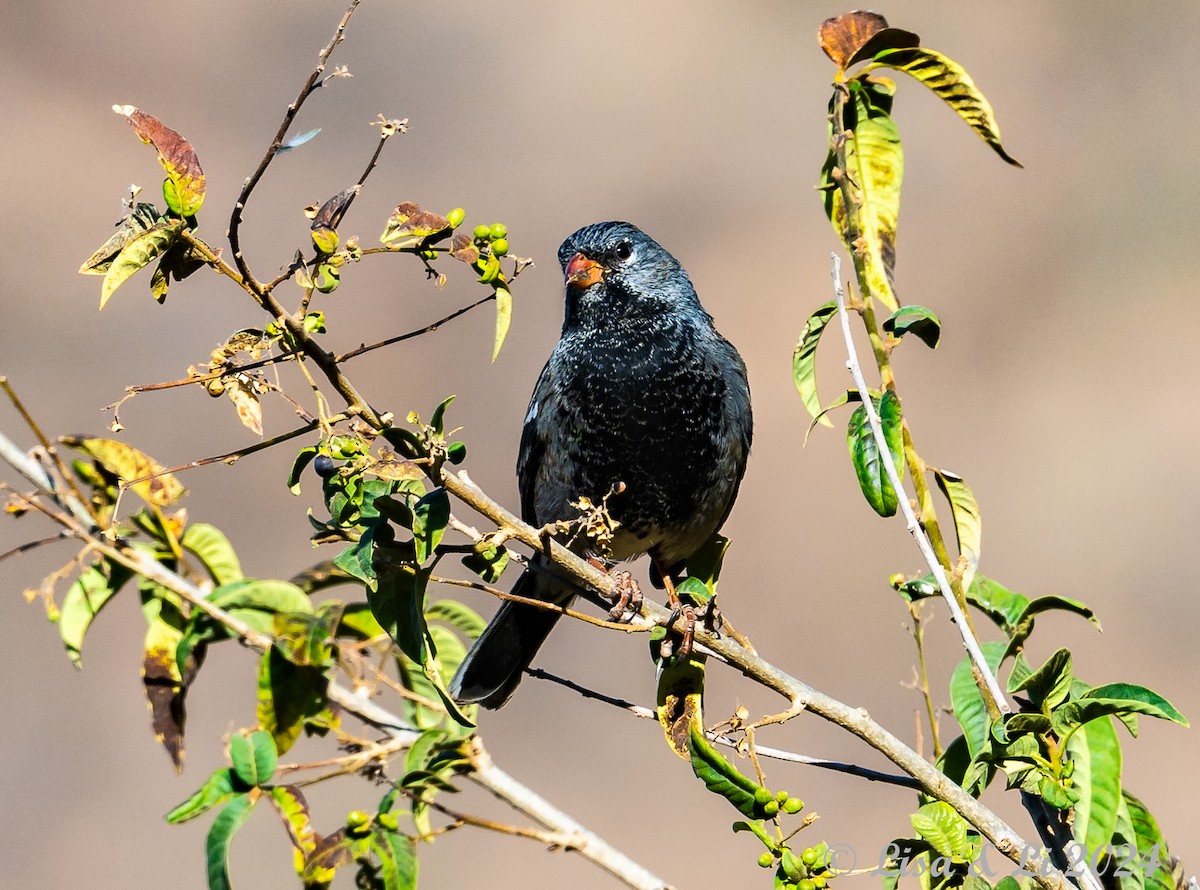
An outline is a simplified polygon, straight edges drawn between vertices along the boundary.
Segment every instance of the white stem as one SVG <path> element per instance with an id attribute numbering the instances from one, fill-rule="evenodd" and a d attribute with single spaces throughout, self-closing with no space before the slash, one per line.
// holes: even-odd
<path id="1" fill-rule="evenodd" d="M 832 271 L 836 304 L 848 355 L 847 366 L 862 397 L 862 401 L 880 456 L 880 460 L 895 491 L 909 531 L 915 540 L 949 608 L 952 620 L 958 628 L 964 646 L 980 673 L 998 709 L 1004 714 L 1011 713 L 1011 708 L 968 625 L 941 564 L 936 557 L 931 542 L 920 523 L 907 497 L 884 435 L 881 423 L 870 396 L 854 344 L 840 276 L 841 262 L 839 256 L 834 252 Z"/>

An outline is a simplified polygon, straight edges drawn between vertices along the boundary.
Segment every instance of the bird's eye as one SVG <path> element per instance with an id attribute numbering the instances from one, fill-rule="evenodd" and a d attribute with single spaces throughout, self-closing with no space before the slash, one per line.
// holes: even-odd
<path id="1" fill-rule="evenodd" d="M 613 249 L 613 254 L 618 260 L 623 261 L 628 260 L 631 256 L 633 252 L 633 245 L 627 240 L 621 240 Z"/>

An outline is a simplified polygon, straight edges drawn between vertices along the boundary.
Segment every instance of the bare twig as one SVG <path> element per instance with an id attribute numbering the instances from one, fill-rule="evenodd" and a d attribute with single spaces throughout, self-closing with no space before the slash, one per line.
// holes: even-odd
<path id="1" fill-rule="evenodd" d="M 880 461 L 894 490 L 899 494 L 898 501 L 907 525 L 949 608 L 952 620 L 958 628 L 965 648 L 982 676 L 997 707 L 1002 713 L 1010 713 L 1011 709 L 975 638 L 971 633 L 945 572 L 906 495 L 884 434 L 880 420 L 871 399 L 854 344 L 841 279 L 841 258 L 834 252 L 832 270 L 836 304 L 848 356 L 846 364 L 863 399 L 862 403 L 880 454 Z"/>

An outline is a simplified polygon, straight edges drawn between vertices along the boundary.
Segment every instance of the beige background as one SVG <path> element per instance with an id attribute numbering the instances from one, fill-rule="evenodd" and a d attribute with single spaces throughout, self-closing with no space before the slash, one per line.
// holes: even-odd
<path id="1" fill-rule="evenodd" d="M 534 255 L 539 266 L 518 282 L 513 335 L 497 364 L 488 364 L 492 320 L 485 309 L 422 341 L 361 359 L 349 369 L 375 404 L 403 413 L 455 391 L 473 478 L 514 506 L 513 460 L 526 398 L 562 319 L 555 247 L 574 227 L 604 218 L 632 219 L 681 258 L 723 331 L 746 355 L 755 398 L 756 444 L 740 501 L 726 529 L 735 540 L 723 584 L 726 611 L 773 661 L 914 739 L 913 651 L 887 575 L 920 568 L 901 522 L 879 521 L 858 496 L 841 432 L 819 431 L 801 448 L 806 421 L 789 379 L 790 350 L 809 311 L 829 297 L 828 257 L 836 242 L 812 190 L 823 155 L 830 66 L 812 40 L 819 21 L 844 9 L 826 2 L 545 2 L 363 5 L 336 60 L 357 75 L 315 95 L 294 130 L 324 127 L 318 139 L 276 163 L 247 213 L 246 250 L 258 274 L 269 277 L 307 237 L 300 209 L 353 183 L 373 146 L 375 113 L 412 118 L 342 228 L 372 242 L 397 201 L 467 208 L 469 224 L 505 220 L 514 252 Z M 1031 656 L 1069 645 L 1081 677 L 1149 683 L 1193 717 L 1200 715 L 1194 556 L 1197 521 L 1194 283 L 1199 96 L 1188 67 L 1200 35 L 1200 9 L 1189 3 L 936 4 L 894 1 L 880 11 L 963 62 L 998 110 L 1006 145 L 1027 169 L 1009 169 L 919 85 L 901 81 L 896 110 L 908 154 L 897 273 L 902 296 L 940 312 L 946 335 L 937 353 L 909 344 L 897 356 L 901 394 L 923 455 L 970 480 L 985 516 L 983 571 L 1030 595 L 1054 593 L 1085 599 L 1104 620 L 1103 636 L 1069 615 L 1041 619 Z M 157 190 L 158 165 L 108 107 L 129 102 L 159 115 L 195 142 L 210 182 L 202 235 L 220 245 L 230 206 L 342 10 L 333 2 L 66 3 L 4 4 L 0 236 L 5 264 L 0 366 L 51 432 L 101 431 L 124 385 L 177 378 L 233 331 L 263 319 L 216 276 L 198 274 L 156 307 L 141 277 L 96 315 L 99 279 L 76 276 L 75 267 L 106 238 L 128 182 Z M 137 674 L 140 625 L 135 597 L 124 594 L 94 626 L 82 675 L 72 670 L 37 605 L 25 606 L 20 592 L 69 555 L 65 545 L 3 562 L 0 630 L 6 727 L 0 738 L 0 820 L 6 887 L 203 887 L 202 843 L 208 820 L 171 829 L 160 818 L 220 762 L 220 734 L 253 721 L 252 656 L 231 646 L 215 650 L 190 700 L 188 772 L 177 779 L 151 737 Z M 768 886 L 753 840 L 727 830 L 735 815 L 663 747 L 656 727 L 531 680 L 503 713 L 485 716 L 482 729 L 498 762 L 679 887 Z M 287 449 L 187 475 L 191 517 L 218 522 L 236 539 L 248 574 L 284 577 L 310 558 L 303 500 L 285 492 Z M 410 263 L 382 259 L 351 270 L 326 308 L 336 349 L 422 325 L 478 294 L 465 274 L 437 293 Z M 533 842 L 463 831 L 423 851 L 423 887 L 611 887 L 577 856 L 545 853 Z M 907 826 L 913 795 L 793 766 L 770 765 L 769 777 L 823 815 L 806 839 L 853 845 L 864 865 Z M 1146 800 L 1193 871 L 1200 863 L 1195 732 L 1144 720 L 1141 739 L 1126 742 L 1126 783 Z M 227 403 L 178 389 L 126 405 L 127 437 L 171 464 L 250 444 Z M 603 690 L 649 704 L 654 682 L 642 639 L 561 627 L 538 663 Z M 286 839 L 264 812 L 235 841 L 233 872 L 238 887 L 291 886 Z M 878 764 L 878 758 L 815 718 L 802 718 L 761 741 L 811 754 Z M 323 831 L 379 793 L 346 779 L 312 795 Z M 708 711 L 715 721 L 743 694 L 756 712 L 777 704 L 716 668 Z M 941 610 L 928 635 L 939 690 L 961 650 Z M 823 350 L 822 391 L 830 399 L 847 383 L 836 341 Z M 46 532 L 30 519 L 0 524 L 0 551 Z M 295 423 L 283 402 L 267 402 L 268 433 Z M 502 807 L 470 791 L 455 804 L 508 818 Z M 986 796 L 1032 836 L 1027 819 L 995 791 Z M 5 432 L 29 442 L 12 409 L 0 407 Z"/>

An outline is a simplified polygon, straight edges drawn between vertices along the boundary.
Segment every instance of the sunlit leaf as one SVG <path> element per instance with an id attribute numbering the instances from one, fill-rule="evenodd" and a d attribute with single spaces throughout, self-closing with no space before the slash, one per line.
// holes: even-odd
<path id="1" fill-rule="evenodd" d="M 182 771 L 184 756 L 184 730 L 186 721 L 184 681 L 177 664 L 177 647 L 182 635 L 181 631 L 160 618 L 155 618 L 148 626 L 144 643 L 142 678 L 151 712 L 153 731 L 156 739 L 166 750 L 177 772 Z"/>
<path id="2" fill-rule="evenodd" d="M 962 576 L 962 584 L 964 588 L 969 588 L 979 564 L 981 547 L 981 519 L 978 505 L 972 490 L 961 477 L 947 470 L 933 469 L 937 485 L 950 504 L 958 542 L 959 553 L 966 561 Z"/>
<path id="3" fill-rule="evenodd" d="M 1072 781 L 1080 796 L 1074 807 L 1072 830 L 1075 840 L 1088 850 L 1097 850 L 1111 840 L 1117 819 L 1117 811 L 1121 798 L 1122 753 L 1115 729 L 1110 719 L 1099 719 L 1082 726 L 1068 737 L 1066 750 L 1073 765 Z"/>
<path id="4" fill-rule="evenodd" d="M 372 835 L 372 849 L 380 861 L 384 890 L 416 890 L 418 875 L 418 861 L 415 851 L 415 841 L 394 831 L 376 830 Z"/>
<path id="5" fill-rule="evenodd" d="M 175 243 L 184 227 L 183 220 L 161 221 L 140 234 L 124 246 L 112 261 L 105 273 L 101 291 L 100 310 L 104 307 L 115 291 L 136 272 L 148 265 L 165 252 Z"/>
<path id="6" fill-rule="evenodd" d="M 168 824 L 178 824 L 201 815 L 214 807 L 219 806 L 237 794 L 234 787 L 234 777 L 231 769 L 223 767 L 215 771 L 193 795 L 170 811 L 165 817 Z"/>
<path id="7" fill-rule="evenodd" d="M 835 178 L 836 153 L 831 149 L 823 168 L 820 187 L 823 192 L 826 214 L 847 248 L 862 258 L 863 274 L 860 278 L 864 287 L 893 311 L 899 307 L 893 287 L 896 252 L 895 244 L 904 164 L 899 133 L 890 115 L 895 85 L 890 80 L 881 79 L 854 79 L 847 84 L 849 99 L 843 104 L 843 119 L 839 122 L 831 118 L 834 141 L 844 134 L 845 173 L 856 204 L 853 229 L 858 239 L 851 241 L 852 228 L 847 217 L 843 193 Z M 830 104 L 831 116 L 836 116 L 837 95 Z"/>
<path id="8" fill-rule="evenodd" d="M 1054 709 L 1064 702 L 1070 690 L 1073 679 L 1071 652 L 1064 648 L 1059 648 L 1042 665 L 1017 681 L 1010 677 L 1008 693 L 1024 693 L 1039 710 Z"/>
<path id="9" fill-rule="evenodd" d="M 188 525 L 180 541 L 181 546 L 196 556 L 217 585 L 226 584 L 243 578 L 239 560 L 228 538 L 216 527 L 206 523 L 196 522 Z"/>
<path id="10" fill-rule="evenodd" d="M 492 359 L 493 363 L 498 356 L 505 340 L 511 323 L 512 309 L 512 296 L 507 287 L 498 283 L 495 287 L 496 317 L 495 333 Z"/>
<path id="11" fill-rule="evenodd" d="M 955 668 L 950 681 L 950 697 L 954 715 L 963 732 L 971 759 L 975 759 L 986 748 L 989 731 L 987 711 L 974 678 L 971 657 L 965 657 Z M 981 646 L 986 662 L 994 672 L 999 666 L 1004 649 L 1004 643 L 996 641 L 986 641 Z"/>
<path id="12" fill-rule="evenodd" d="M 886 517 L 894 515 L 898 507 L 898 495 L 888 476 L 864 406 L 860 406 L 852 413 L 847 432 L 847 443 L 861 490 L 871 507 L 880 515 Z M 903 460 L 902 417 L 898 398 L 889 389 L 880 400 L 872 396 L 893 464 L 902 479 L 904 465 Z"/>
<path id="13" fill-rule="evenodd" d="M 304 875 L 306 860 L 316 849 L 318 836 L 312 825 L 308 805 L 300 789 L 294 785 L 273 786 L 269 790 L 269 799 L 276 809 L 286 829 L 294 848 L 294 861 L 297 874 Z"/>
<path id="14" fill-rule="evenodd" d="M 79 273 L 102 275 L 108 271 L 114 260 L 126 246 L 160 223 L 170 222 L 160 216 L 156 207 L 147 203 L 135 203 L 127 215 L 117 223 L 117 231 L 80 266 Z"/>
<path id="15" fill-rule="evenodd" d="M 938 347 L 941 331 L 940 321 L 934 312 L 923 306 L 910 305 L 901 307 L 891 314 L 882 324 L 883 330 L 899 338 L 911 333 L 932 349 Z"/>
<path id="16" fill-rule="evenodd" d="M 1021 167 L 1020 163 L 1010 156 L 1002 146 L 999 129 L 990 104 L 961 65 L 943 54 L 921 47 L 884 49 L 876 55 L 873 63 L 863 70 L 870 70 L 877 67 L 886 67 L 906 72 L 929 88 L 952 108 L 1002 158 L 1011 165 Z"/>
<path id="17" fill-rule="evenodd" d="M 260 726 L 269 733 L 279 754 L 286 753 L 300 736 L 306 720 L 319 714 L 325 707 L 328 678 L 324 667 L 298 665 L 287 659 L 275 645 L 259 658 L 257 717 Z"/>
<path id="18" fill-rule="evenodd" d="M 836 316 L 836 302 L 830 301 L 817 308 L 809 317 L 793 352 L 792 369 L 793 381 L 805 407 L 813 418 L 828 427 L 832 427 L 832 423 L 823 417 L 816 381 L 816 350 L 821 336 L 829 322 Z"/>
<path id="19" fill-rule="evenodd" d="M 964 862 L 969 851 L 967 836 L 967 823 L 949 804 L 939 800 L 922 806 L 916 813 L 911 814 L 910 819 L 915 830 L 925 840 L 940 854 L 957 862 Z"/>
<path id="20" fill-rule="evenodd" d="M 256 800 L 248 794 L 238 794 L 221 811 L 215 819 L 206 838 L 206 853 L 207 875 L 209 890 L 232 890 L 228 872 L 228 854 L 232 839 L 248 817 Z"/>
<path id="21" fill-rule="evenodd" d="M 1056 732 L 1064 736 L 1075 727 L 1107 715 L 1142 714 L 1188 726 L 1189 722 L 1169 701 L 1145 687 L 1134 684 L 1115 683 L 1091 689 L 1080 698 L 1066 703 L 1055 709 L 1052 715 Z"/>
<path id="22" fill-rule="evenodd" d="M 141 480 L 129 486 L 131 490 L 148 503 L 161 507 L 169 506 L 185 494 L 186 490 L 173 475 L 164 472 L 161 464 L 134 447 L 113 439 L 66 436 L 59 439 L 62 443 L 86 453 L 124 483 Z"/>
<path id="23" fill-rule="evenodd" d="M 134 575 L 130 569 L 107 560 L 98 560 L 81 571 L 79 576 L 68 589 L 61 606 L 58 624 L 59 633 L 71 662 L 81 668 L 81 652 L 84 638 L 94 618 L 113 596 Z"/>
<path id="24" fill-rule="evenodd" d="M 868 11 L 855 11 L 824 20 L 818 31 L 818 40 L 823 52 L 842 70 L 849 66 L 851 59 L 872 36 L 888 27 L 886 19 L 881 15 Z"/>
<path id="25" fill-rule="evenodd" d="M 354 198 L 361 189 L 361 185 L 355 185 L 330 198 L 309 214 L 311 219 L 310 233 L 315 246 L 320 253 L 328 255 L 336 252 L 339 242 L 339 237 L 336 230 Z M 336 280 L 336 269 L 323 264 L 319 272 L 324 271 L 327 277 L 332 276 Z M 325 293 L 332 291 L 336 285 L 331 286 L 318 283 L 317 288 Z"/>

